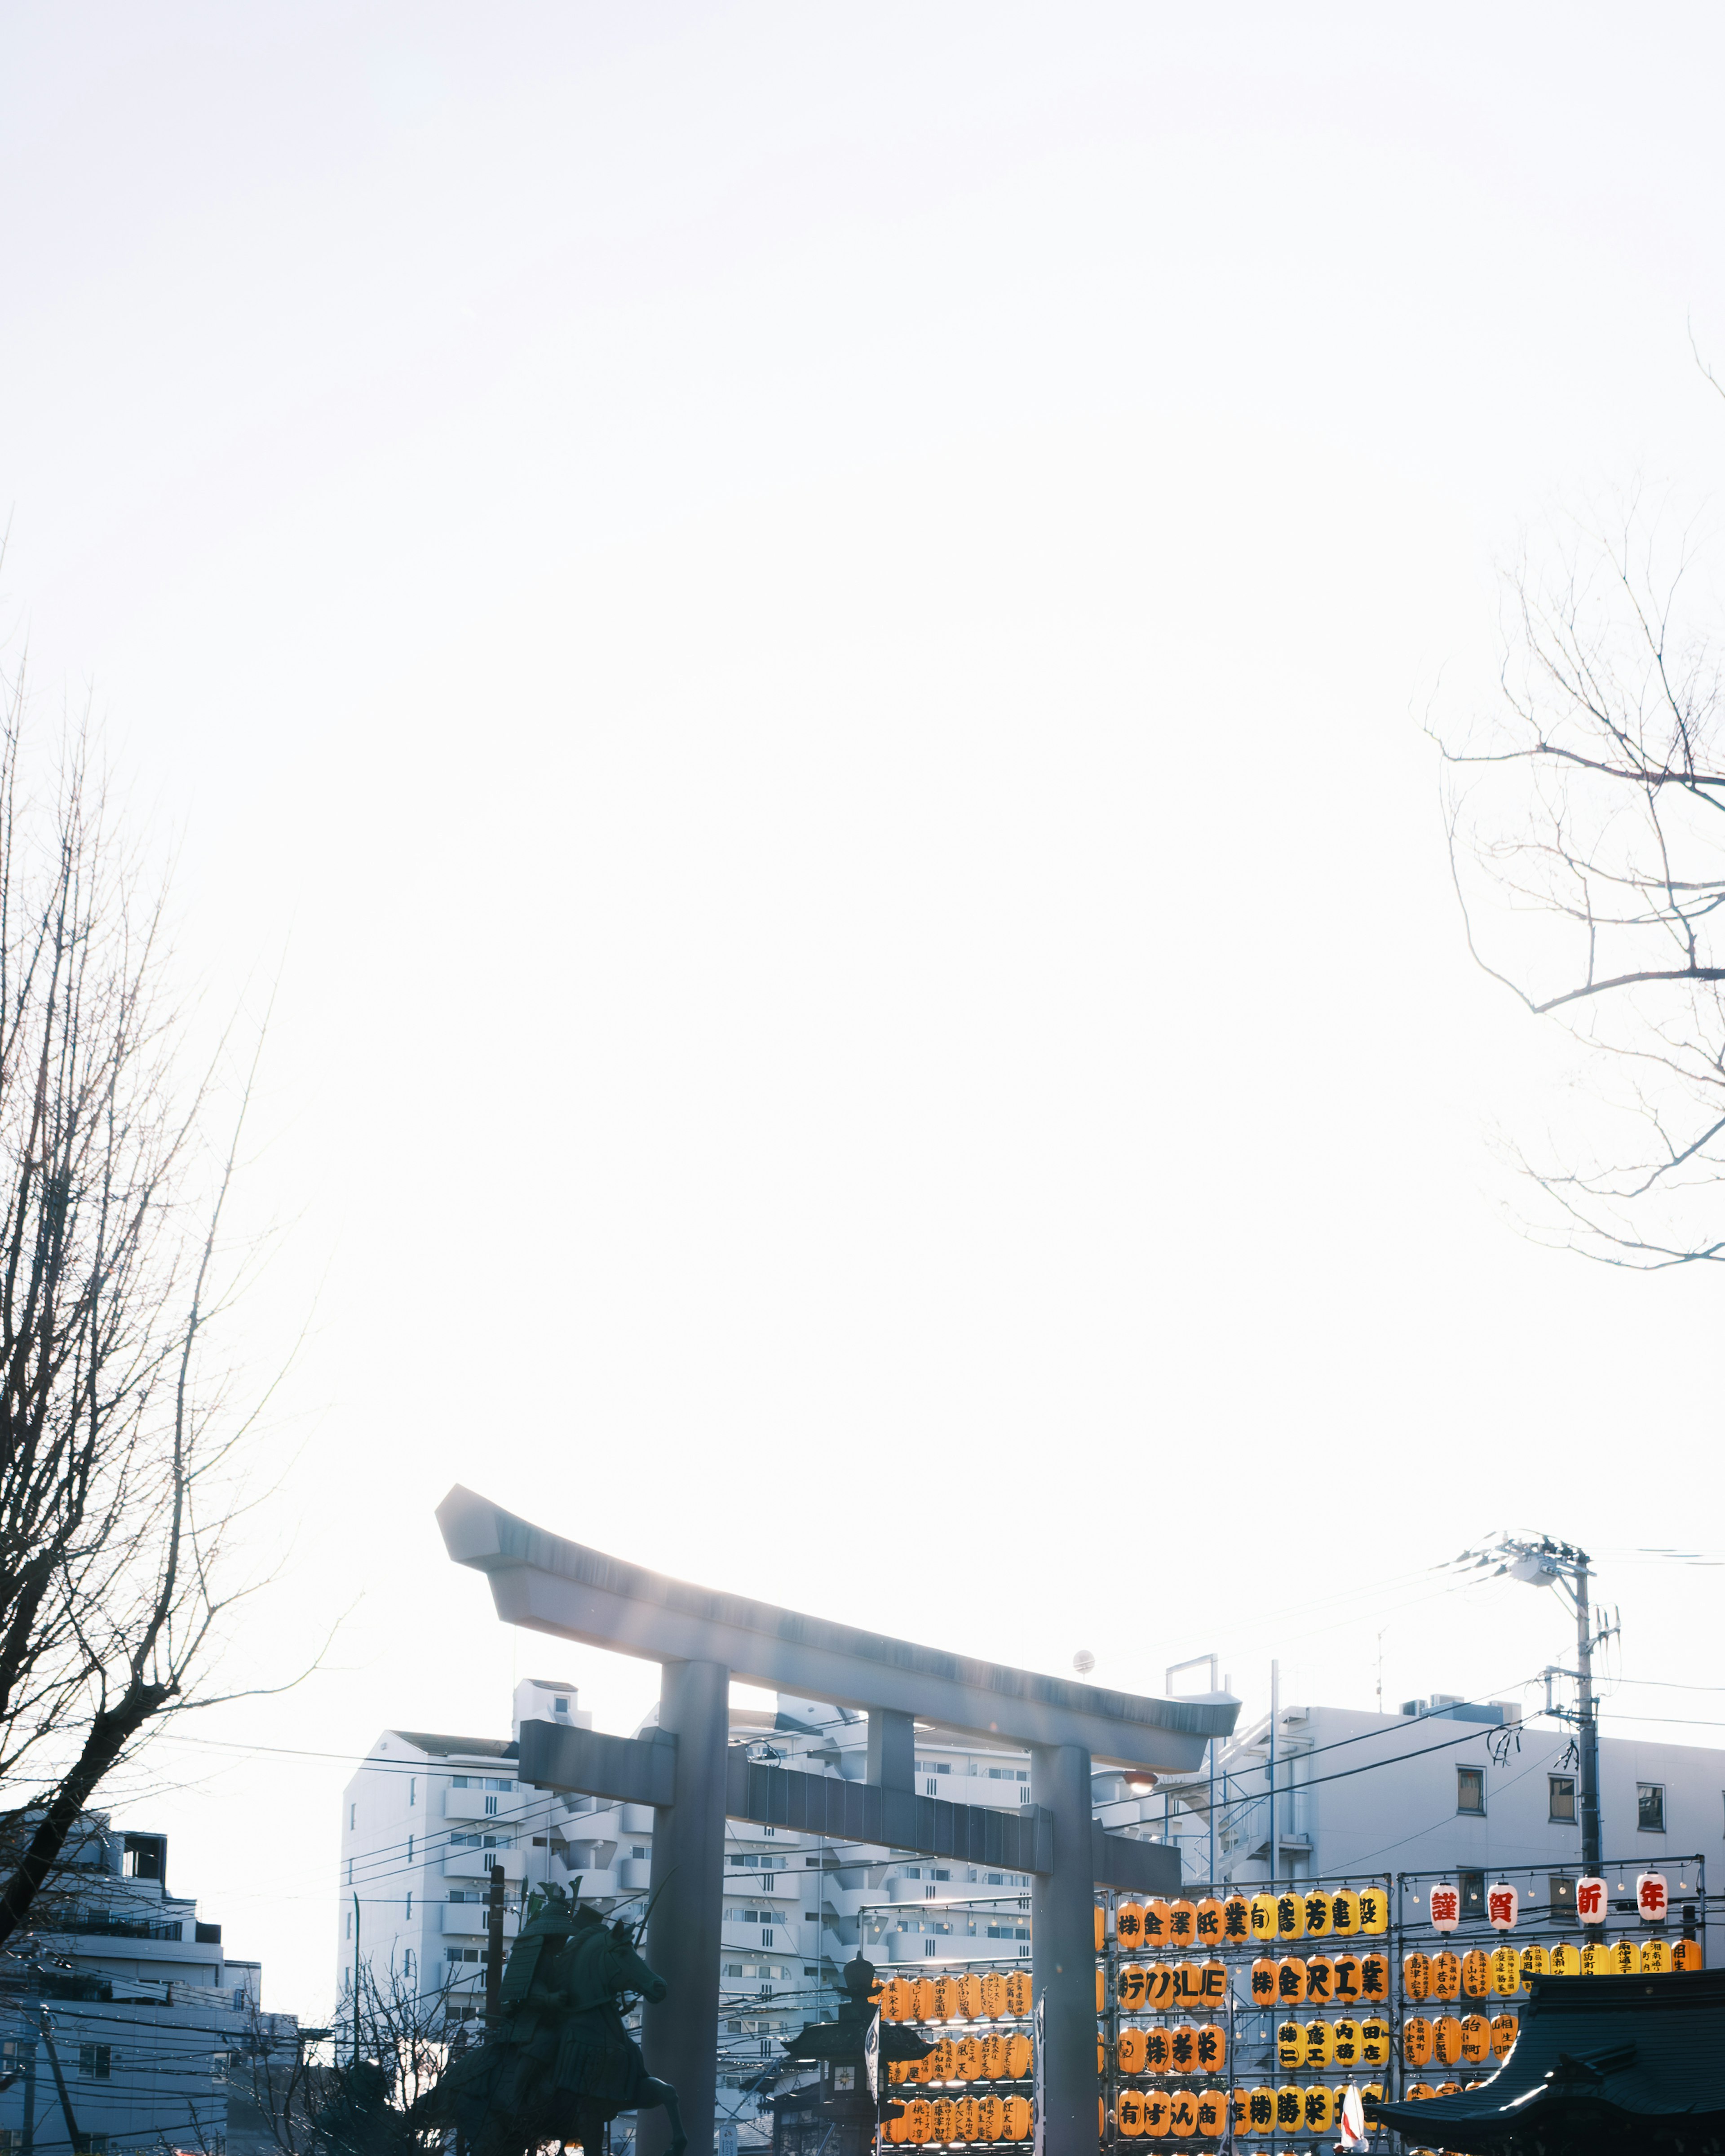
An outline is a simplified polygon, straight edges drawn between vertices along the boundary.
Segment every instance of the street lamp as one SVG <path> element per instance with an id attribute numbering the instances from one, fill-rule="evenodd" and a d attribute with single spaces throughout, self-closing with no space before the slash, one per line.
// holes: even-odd
<path id="1" fill-rule="evenodd" d="M 1576 1724 L 1579 1757 L 1581 1850 L 1584 1869 L 1597 1873 L 1600 1861 L 1598 1732 L 1592 1675 L 1592 1650 L 1616 1629 L 1603 1625 L 1596 1634 L 1589 1609 L 1589 1558 L 1584 1549 L 1547 1537 L 1503 1537 L 1482 1549 L 1463 1552 L 1455 1564 L 1541 1587 L 1556 1588 L 1568 1596 L 1575 1618 L 1579 1667 L 1574 1671 L 1551 1666 L 1545 1671 L 1548 1714 Z M 1578 1706 L 1573 1709 L 1556 1705 L 1550 1693 L 1553 1676 L 1572 1676 L 1578 1683 Z"/>

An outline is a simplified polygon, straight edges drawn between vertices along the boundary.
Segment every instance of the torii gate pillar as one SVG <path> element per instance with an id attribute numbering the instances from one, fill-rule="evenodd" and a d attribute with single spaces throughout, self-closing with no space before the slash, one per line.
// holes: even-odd
<path id="1" fill-rule="evenodd" d="M 1097 2025 L 1092 1874 L 1091 1754 L 1077 1744 L 1031 1748 L 1031 1801 L 1054 1815 L 1053 1869 L 1034 1877 L 1032 1900 L 1032 1987 L 1043 2008 L 1043 2146 L 1051 2155 L 1096 2148 L 1097 2087 L 1094 2055 Z"/>
<path id="2" fill-rule="evenodd" d="M 730 1671 L 721 1662 L 668 1661 L 662 1667 L 659 1727 L 677 1738 L 674 1802 L 655 1806 L 647 1959 L 670 1987 L 665 2004 L 643 2009 L 643 2053 L 649 2071 L 675 2087 L 684 2121 L 705 2123 L 715 2114 L 716 2094 L 716 2041 L 720 1999 Z M 638 2143 L 640 2156 L 656 2156 L 671 2138 L 668 2115 L 660 2109 L 639 2114 Z"/>

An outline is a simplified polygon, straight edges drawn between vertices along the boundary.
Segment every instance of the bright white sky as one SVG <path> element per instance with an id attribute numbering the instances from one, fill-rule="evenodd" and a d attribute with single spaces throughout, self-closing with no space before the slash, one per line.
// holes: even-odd
<path id="1" fill-rule="evenodd" d="M 264 1964 L 267 2004 L 317 2014 L 334 1981 L 337 1791 L 382 1725 L 501 1731 L 512 1673 L 574 1676 L 605 1727 L 632 1727 L 654 1674 L 504 1633 L 480 1582 L 444 1560 L 431 1510 L 459 1478 L 568 1534 L 683 1575 L 994 1656 L 1154 1690 L 1167 1662 L 1214 1647 L 1255 1712 L 1279 1654 L 1286 1693 L 1367 1706 L 1411 1692 L 1512 1691 L 1568 1646 L 1556 1604 L 1516 1587 L 1435 1599 L 1426 1568 L 1506 1521 L 1623 1549 L 1719 1547 L 1717 1279 L 1625 1277 L 1529 1249 L 1504 1219 L 1486 1127 L 1553 1104 L 1532 1027 L 1467 963 L 1452 911 L 1421 715 L 1486 695 L 1496 649 L 1494 566 L 1558 501 L 1642 480 L 1704 502 L 1719 484 L 1725 418 L 1687 344 L 1725 360 L 1718 12 L 1560 8 L 333 6 L 13 6 L 0 36 L 0 501 L 13 519 L 3 600 L 49 721 L 88 691 L 154 828 L 180 832 L 184 957 L 223 1009 L 283 966 L 249 1202 L 292 1232 L 234 1338 L 261 1379 L 317 1301 L 280 1420 L 287 1570 L 228 1657 L 234 1683 L 290 1672 L 356 1603 L 323 1675 L 160 1747 L 130 1822 L 174 1835 L 173 1878 Z M 1712 1573 L 1608 1562 L 1631 1676 L 1715 1678 Z M 1631 1697 L 1714 1741 L 1725 1692 Z"/>

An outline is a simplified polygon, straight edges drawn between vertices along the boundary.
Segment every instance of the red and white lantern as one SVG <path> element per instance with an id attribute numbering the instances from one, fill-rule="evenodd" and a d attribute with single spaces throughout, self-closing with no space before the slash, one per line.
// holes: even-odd
<path id="1" fill-rule="evenodd" d="M 1606 1883 L 1603 1878 L 1589 1876 L 1579 1880 L 1576 1889 L 1576 1912 L 1582 1923 L 1591 1925 L 1604 1925 L 1607 1916 Z"/>
<path id="2" fill-rule="evenodd" d="M 1431 1889 L 1430 1904 L 1431 1922 L 1437 1931 L 1446 1933 L 1456 1928 L 1461 1916 L 1461 1898 L 1457 1887 L 1435 1884 Z"/>
<path id="3" fill-rule="evenodd" d="M 1501 1881 L 1487 1889 L 1486 1912 L 1491 1926 L 1502 1933 L 1516 1928 L 1518 1911 L 1518 1892 L 1513 1885 Z"/>
<path id="4" fill-rule="evenodd" d="M 1656 1872 L 1644 1872 L 1637 1877 L 1637 1906 L 1641 1919 L 1647 1922 L 1662 1922 L 1668 1914 L 1669 1904 L 1666 1881 L 1663 1875 Z"/>

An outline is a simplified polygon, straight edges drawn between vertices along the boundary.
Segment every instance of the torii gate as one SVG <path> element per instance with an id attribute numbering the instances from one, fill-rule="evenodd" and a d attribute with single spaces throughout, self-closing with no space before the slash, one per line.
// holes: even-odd
<path id="1" fill-rule="evenodd" d="M 522 1724 L 517 1773 L 529 1784 L 655 1806 L 648 1959 L 670 1988 L 665 2005 L 644 2010 L 643 2044 L 649 2070 L 675 2084 L 696 2156 L 713 2146 L 726 1817 L 1026 1872 L 1032 1876 L 1032 1976 L 1044 2012 L 1042 2143 L 1047 2156 L 1092 2156 L 1097 2143 L 1093 1886 L 1142 1894 L 1176 1892 L 1181 1875 L 1176 1850 L 1106 1833 L 1091 1815 L 1093 1763 L 1167 1773 L 1195 1771 L 1209 1740 L 1232 1732 L 1239 1702 L 1147 1698 L 976 1661 L 669 1578 L 545 1532 L 458 1485 L 436 1512 L 449 1556 L 489 1574 L 497 1613 L 505 1621 L 660 1663 L 660 1726 L 646 1738 L 629 1740 L 538 1721 Z M 732 1679 L 862 1711 L 867 1715 L 867 1780 L 859 1783 L 752 1763 L 728 1743 Z M 1015 1812 L 916 1796 L 913 1780 L 916 1723 L 1029 1748 L 1031 1803 Z M 641 2156 L 655 2156 L 670 2132 L 660 2112 L 641 2114 Z"/>

